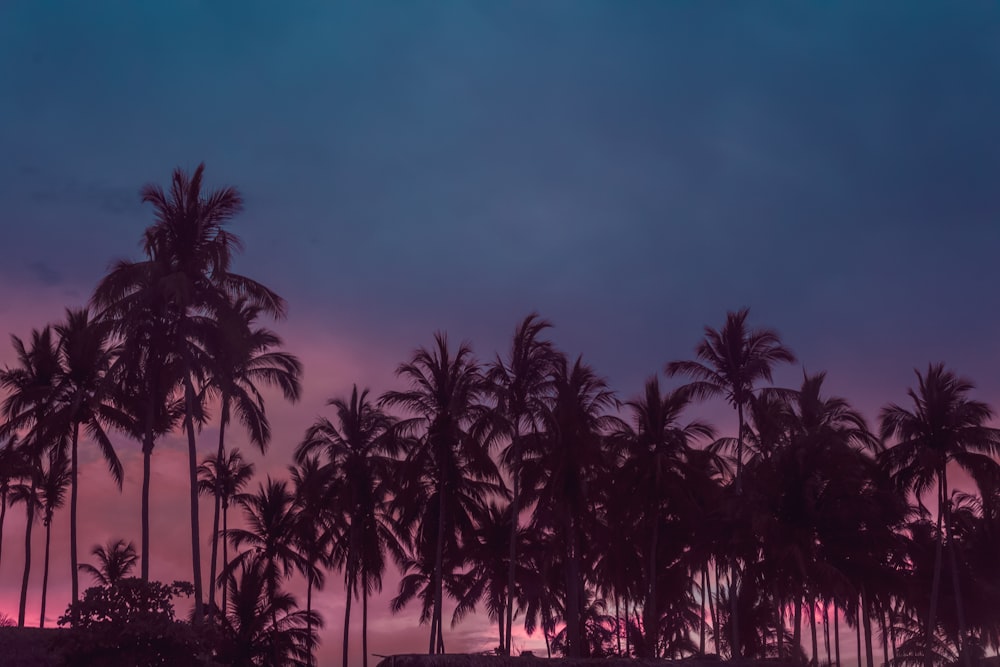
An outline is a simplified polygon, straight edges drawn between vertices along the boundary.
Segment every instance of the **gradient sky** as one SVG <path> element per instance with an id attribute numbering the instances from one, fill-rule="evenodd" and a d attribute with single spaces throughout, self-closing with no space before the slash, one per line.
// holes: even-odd
<path id="1" fill-rule="evenodd" d="M 997 249 L 1000 243 L 1000 6 L 995 3 L 825 3 L 507 2 L 289 3 L 195 0 L 90 3 L 6 0 L 0 8 L 0 327 L 21 336 L 83 303 L 112 259 L 138 256 L 137 239 L 152 217 L 136 195 L 145 182 L 165 183 L 174 167 L 206 162 L 209 185 L 237 184 L 248 208 L 231 226 L 247 245 L 235 268 L 277 289 L 289 301 L 290 317 L 275 327 L 306 364 L 305 396 L 297 406 L 271 402 L 276 441 L 258 468 L 281 475 L 301 434 L 330 398 L 357 382 L 379 392 L 397 385 L 392 370 L 438 328 L 470 341 L 483 358 L 504 347 L 518 319 L 535 309 L 557 324 L 552 336 L 568 353 L 582 353 L 627 398 L 668 360 L 689 356 L 705 325 L 719 326 L 727 310 L 750 305 L 753 323 L 777 328 L 810 371 L 829 370 L 828 388 L 851 399 L 872 419 L 887 400 L 902 400 L 916 368 L 940 360 L 978 382 L 980 398 L 1000 403 Z M 169 439 L 154 453 L 153 577 L 183 577 L 189 569 L 183 451 Z M 83 469 L 81 549 L 115 535 L 139 541 L 139 448 L 121 442 L 128 480 L 119 497 L 99 465 Z M 390 579 L 384 598 L 373 602 L 372 651 L 422 650 L 426 641 L 412 614 L 389 617 Z M 0 573 L 0 608 L 15 612 L 23 545 L 17 509 L 9 514 Z M 66 608 L 66 515 L 56 516 L 51 617 Z M 343 597 L 334 578 L 318 604 L 327 617 L 324 656 L 339 655 Z M 487 650 L 497 643 L 483 619 L 472 619 L 445 636 L 449 649 Z M 778 379 L 794 385 L 801 370 L 789 367 Z M 13 358 L 4 344 L 0 364 Z"/>

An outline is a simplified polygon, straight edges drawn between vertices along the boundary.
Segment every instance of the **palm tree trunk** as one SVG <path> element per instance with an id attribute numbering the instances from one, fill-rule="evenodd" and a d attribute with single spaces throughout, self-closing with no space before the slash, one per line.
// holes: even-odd
<path id="1" fill-rule="evenodd" d="M 824 641 L 826 656 L 828 665 L 832 665 L 831 644 L 830 632 L 829 613 L 828 603 L 825 599 L 823 602 L 823 619 Z"/>
<path id="2" fill-rule="evenodd" d="M 306 602 L 307 620 L 307 640 L 308 660 L 307 664 L 312 667 L 314 659 L 313 653 L 314 649 L 313 645 L 312 622 L 311 612 L 312 610 L 312 599 L 313 579 L 312 564 L 310 565 L 307 572 L 307 598 Z"/>
<path id="3" fill-rule="evenodd" d="M 968 644 L 967 628 L 956 555 L 953 537 L 951 518 L 951 508 L 948 487 L 946 470 L 942 467 L 942 493 L 944 500 L 945 526 L 947 533 L 947 546 L 953 587 L 954 591 L 959 634 L 959 651 L 963 658 L 964 667 L 972 667 L 972 659 Z"/>
<path id="4" fill-rule="evenodd" d="M 567 562 L 566 573 L 566 615 L 567 658 L 581 658 L 580 635 L 580 566 L 575 524 L 572 511 L 564 511 L 564 529 L 566 533 Z"/>
<path id="5" fill-rule="evenodd" d="M 74 603 L 79 601 L 78 562 L 77 541 L 77 519 L 78 497 L 78 452 L 79 422 L 74 422 L 73 426 L 71 446 L 71 468 L 70 535 L 71 595 Z M 46 547 L 46 573 L 48 564 L 48 547 Z"/>
<path id="6" fill-rule="evenodd" d="M 45 617 L 47 594 L 47 588 L 49 568 L 50 544 L 51 522 L 52 517 L 51 514 L 46 517 L 45 528 L 46 526 L 46 535 L 44 556 L 43 579 L 41 601 L 40 622 L 39 627 L 44 628 L 45 624 Z"/>
<path id="7" fill-rule="evenodd" d="M 193 621 L 195 625 L 200 624 L 203 618 L 203 592 L 201 576 L 200 537 L 198 503 L 197 466 L 197 451 L 194 427 L 194 389 L 189 370 L 185 368 L 185 425 L 187 430 L 190 495 L 190 509 L 193 583 L 194 591 L 194 606 Z"/>
<path id="8" fill-rule="evenodd" d="M 436 625 L 432 624 L 432 631 L 429 644 L 429 654 L 434 655 L 436 651 L 436 642 L 442 635 L 440 626 L 442 617 L 441 609 L 443 604 L 443 561 L 444 539 L 446 520 L 444 485 L 444 480 L 440 480 L 438 488 L 438 522 L 436 539 L 433 590 L 434 597 L 433 614 Z M 437 638 L 435 634 L 435 628 L 437 632 Z"/>
<path id="9" fill-rule="evenodd" d="M 863 585 L 861 589 L 862 607 L 862 618 L 864 627 L 866 647 L 866 653 L 867 667 L 874 667 L 874 663 L 872 641 L 872 632 L 870 612 L 870 602 L 866 589 Z"/>
<path id="10" fill-rule="evenodd" d="M 855 625 L 857 642 L 857 663 L 859 667 L 862 665 L 862 651 L 861 628 L 862 623 L 861 616 L 861 604 L 859 599 L 855 621 Z"/>
<path id="11" fill-rule="evenodd" d="M 811 660 L 813 665 L 818 665 L 818 648 L 817 633 L 815 613 L 815 596 L 810 590 L 808 602 L 808 608 L 810 625 L 811 643 Z"/>
<path id="12" fill-rule="evenodd" d="M 834 600 L 834 637 L 835 663 L 836 667 L 841 667 L 840 644 L 839 621 L 839 607 Z"/>
<path id="13" fill-rule="evenodd" d="M 617 654 L 622 656 L 622 644 L 621 640 L 622 636 L 622 629 L 620 611 L 620 595 L 616 589 L 614 594 L 615 614 L 615 630 L 617 645 Z"/>
<path id="14" fill-rule="evenodd" d="M 223 573 L 227 572 L 229 568 L 228 553 L 228 529 L 227 525 L 228 507 L 228 499 L 224 499 L 222 511 L 223 531 L 222 549 L 223 551 Z M 225 615 L 227 601 L 228 587 L 228 575 L 223 577 L 221 596 L 222 596 L 221 606 L 223 611 L 223 615 Z"/>
<path id="15" fill-rule="evenodd" d="M 656 658 L 656 649 L 658 641 L 658 632 L 656 596 L 656 557 L 659 527 L 658 507 L 653 510 L 653 518 L 650 533 L 650 544 L 647 556 L 647 568 L 646 572 L 647 580 L 646 598 L 643 610 L 643 621 L 646 638 L 644 657 L 651 658 Z"/>
<path id="16" fill-rule="evenodd" d="M 706 605 L 707 597 L 710 592 L 708 588 L 709 583 L 707 577 L 707 564 L 703 564 L 700 569 L 701 585 L 701 606 L 700 610 L 701 614 L 699 633 L 699 655 L 704 657 L 706 648 Z"/>
<path id="17" fill-rule="evenodd" d="M 2 555 L 3 528 L 5 520 L 5 516 L 7 507 L 7 496 L 8 492 L 6 484 L 1 492 L 0 490 L 0 555 Z"/>
<path id="18" fill-rule="evenodd" d="M 33 480 L 31 487 L 31 496 L 27 502 L 27 517 L 25 535 L 25 556 L 21 590 L 19 602 L 18 627 L 23 629 L 25 621 L 27 591 L 29 582 L 31 561 L 31 542 L 32 528 L 34 521 L 34 501 L 36 493 L 36 486 Z"/>
<path id="19" fill-rule="evenodd" d="M 143 581 L 149 582 L 150 530 L 150 493 L 151 471 L 151 456 L 154 445 L 153 425 L 154 419 L 154 411 L 152 391 L 147 401 L 142 451 L 143 455 L 143 474 L 141 508 L 141 550 L 142 554 L 141 561 L 141 577 Z"/>
<path id="20" fill-rule="evenodd" d="M 936 614 L 940 588 L 943 534 L 942 525 L 944 512 L 943 508 L 945 501 L 942 490 L 942 480 L 939 472 L 938 480 L 937 537 L 935 547 L 934 568 L 932 582 L 932 588 L 926 628 L 925 657 L 924 655 L 925 667 L 933 667 L 932 641 L 936 628 Z"/>
<path id="21" fill-rule="evenodd" d="M 796 658 L 799 651 L 802 647 L 801 632 L 802 600 L 801 591 L 795 599 L 794 614 L 793 643 L 792 649 Z"/>
<path id="22" fill-rule="evenodd" d="M 352 580 L 353 576 L 350 563 L 348 569 L 346 592 L 347 596 L 345 608 L 343 643 L 342 647 L 343 663 L 343 667 L 348 667 L 349 630 L 352 601 L 354 596 L 354 591 L 355 587 Z"/>
<path id="23" fill-rule="evenodd" d="M 520 433 L 515 431 L 512 441 L 514 460 L 514 467 L 512 475 L 511 528 L 509 540 L 506 618 L 506 634 L 501 639 L 501 650 L 506 655 L 511 655 L 513 612 L 515 601 L 515 577 L 518 529 L 520 508 L 520 470 L 521 466 Z"/>
<path id="24" fill-rule="evenodd" d="M 720 639 L 719 598 L 721 589 L 719 573 L 719 564 L 716 559 L 714 563 L 715 577 L 715 595 L 709 596 L 709 611 L 712 617 L 712 628 L 713 642 L 716 656 L 721 658 Z M 709 583 L 711 589 L 711 580 Z"/>
<path id="25" fill-rule="evenodd" d="M 777 615 L 776 631 L 777 635 L 777 656 L 779 660 L 784 658 L 785 648 L 784 623 L 784 615 L 785 611 L 783 601 L 779 595 L 776 599 Z"/>
<path id="26" fill-rule="evenodd" d="M 217 486 L 214 496 L 214 504 L 212 538 L 212 546 L 209 587 L 209 613 L 214 615 L 216 607 L 215 603 L 216 581 L 218 554 L 218 535 L 220 519 L 221 501 L 221 487 Z M 221 464 L 225 456 L 224 444 L 225 440 L 225 430 L 229 417 L 229 401 L 228 396 L 224 394 L 221 400 L 222 404 L 220 417 L 219 440 L 216 462 Z"/>
<path id="27" fill-rule="evenodd" d="M 362 588 L 362 637 L 363 659 L 363 667 L 367 667 L 368 663 L 367 632 L 368 608 L 368 596 L 366 583 L 363 583 Z"/>
<path id="28" fill-rule="evenodd" d="M 883 664 L 887 667 L 889 666 L 888 636 L 887 625 L 884 612 L 880 610 L 878 619 L 879 621 L 882 638 L 883 660 Z"/>

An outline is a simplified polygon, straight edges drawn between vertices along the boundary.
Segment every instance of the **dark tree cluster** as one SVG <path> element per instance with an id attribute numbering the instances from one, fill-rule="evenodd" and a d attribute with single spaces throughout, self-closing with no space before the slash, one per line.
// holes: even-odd
<path id="1" fill-rule="evenodd" d="M 14 343 L 18 361 L 0 375 L 6 393 L 0 437 L 0 541 L 7 504 L 24 504 L 27 517 L 19 625 L 25 625 L 33 524 L 40 518 L 46 530 L 41 623 L 48 579 L 48 538 L 53 517 L 69 495 L 73 601 L 63 621 L 79 628 L 94 620 L 94 604 L 112 607 L 144 586 L 163 594 L 149 578 L 149 488 L 154 450 L 159 438 L 178 429 L 186 436 L 189 458 L 193 613 L 202 653 L 222 665 L 312 665 L 320 618 L 311 604 L 331 571 L 343 577 L 346 600 L 342 661 L 347 665 L 352 604 L 360 601 L 363 651 L 367 665 L 368 603 L 392 563 L 403 573 L 391 610 L 411 609 L 428 629 L 428 652 L 445 652 L 445 628 L 482 609 L 496 625 L 498 653 L 511 654 L 514 626 L 542 635 L 550 653 L 580 656 L 781 658 L 840 665 L 842 632 L 854 632 L 860 665 L 965 665 L 1000 646 L 1000 492 L 1000 432 L 990 427 L 993 409 L 973 397 L 973 384 L 937 363 L 920 372 L 905 401 L 884 406 L 873 429 L 848 401 L 824 391 L 825 373 L 804 374 L 798 388 L 773 387 L 773 369 L 797 360 L 775 331 L 751 327 L 747 309 L 729 313 L 721 329 L 707 327 L 692 359 L 666 363 L 667 387 L 654 375 L 634 398 L 623 401 L 582 358 L 565 355 L 548 337 L 551 324 L 534 313 L 518 324 L 508 351 L 484 362 L 440 332 L 396 370 L 403 387 L 375 397 L 365 388 L 331 400 L 332 417 L 320 417 L 305 431 L 286 480 L 268 478 L 249 491 L 255 468 L 226 439 L 233 419 L 262 453 L 272 438 L 263 393 L 272 388 L 293 402 L 300 395 L 301 364 L 260 321 L 283 316 L 286 303 L 270 289 L 231 270 L 240 241 L 225 225 L 242 207 L 238 191 L 229 188 L 203 193 L 201 166 L 191 176 L 176 170 L 168 193 L 153 185 L 141 192 L 156 214 L 142 241 L 144 259 L 114 263 L 88 305 Z M 93 550 L 99 566 L 77 563 L 76 544 L 78 448 L 95 445 L 119 487 L 124 473 L 108 434 L 113 429 L 137 442 L 143 453 L 142 531 L 140 549 L 121 540 Z M 693 403 L 722 399 L 736 412 L 736 434 L 719 434 L 713 425 L 685 417 Z M 199 496 L 214 503 L 209 581 L 202 587 Z M 212 455 L 199 461 L 198 434 L 214 418 L 220 430 Z M 285 587 L 292 576 L 305 577 L 304 609 Z M 79 597 L 77 570 L 89 572 L 100 585 Z M 960 492 L 950 483 L 957 468 L 968 472 L 973 484 Z M 228 525 L 233 504 L 240 510 L 236 528 Z M 138 560 L 140 579 L 127 578 Z"/>

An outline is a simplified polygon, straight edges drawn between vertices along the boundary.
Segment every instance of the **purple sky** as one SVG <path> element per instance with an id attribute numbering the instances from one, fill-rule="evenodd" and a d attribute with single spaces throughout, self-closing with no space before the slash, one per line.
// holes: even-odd
<path id="1" fill-rule="evenodd" d="M 777 3 L 767 4 L 531 2 L 292 3 L 179 0 L 159 3 L 8 0 L 0 5 L 0 315 L 3 331 L 23 335 L 84 301 L 113 258 L 138 256 L 137 239 L 152 217 L 138 202 L 139 187 L 204 160 L 210 185 L 239 185 L 248 208 L 232 225 L 248 248 L 235 268 L 277 289 L 290 303 L 290 317 L 276 327 L 306 364 L 305 397 L 297 406 L 271 402 L 276 441 L 258 468 L 281 474 L 297 441 L 327 400 L 359 382 L 378 392 L 397 386 L 392 370 L 437 329 L 471 340 L 482 358 L 504 348 L 518 318 L 535 309 L 557 324 L 553 336 L 567 352 L 583 354 L 627 398 L 668 360 L 689 356 L 705 324 L 719 326 L 727 310 L 750 305 L 753 323 L 776 327 L 810 371 L 828 369 L 830 390 L 848 396 L 872 419 L 885 401 L 902 400 L 915 368 L 940 360 L 978 382 L 980 398 L 1000 402 L 997 248 L 1000 241 L 1000 7 L 993 3 Z M 154 577 L 183 577 L 188 570 L 182 449 L 166 440 L 154 454 Z M 112 536 L 139 539 L 138 447 L 121 442 L 128 480 L 120 497 L 99 465 L 82 477 L 82 549 Z M 389 581 L 384 599 L 373 602 L 372 651 L 421 650 L 425 641 L 410 612 L 392 619 L 385 608 L 395 586 Z M 15 610 L 23 543 L 17 509 L 9 514 L 0 573 L 0 608 Z M 66 608 L 66 516 L 57 516 L 51 615 Z M 324 653 L 338 655 L 343 596 L 334 576 L 319 605 L 327 617 Z M 497 643 L 483 619 L 472 619 L 446 637 L 450 649 L 489 649 Z M 779 379 L 793 385 L 800 371 L 790 368 Z M 4 344 L 0 364 L 13 356 Z"/>

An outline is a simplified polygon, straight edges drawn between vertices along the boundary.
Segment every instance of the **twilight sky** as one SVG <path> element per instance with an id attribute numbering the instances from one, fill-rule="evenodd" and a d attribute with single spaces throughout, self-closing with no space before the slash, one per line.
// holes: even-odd
<path id="1" fill-rule="evenodd" d="M 146 181 L 166 182 L 173 168 L 206 162 L 208 185 L 237 184 L 248 208 L 231 226 L 247 245 L 235 268 L 277 289 L 290 303 L 290 317 L 275 327 L 306 364 L 305 398 L 295 407 L 271 401 L 276 440 L 258 470 L 282 475 L 293 447 L 327 400 L 357 382 L 378 392 L 397 386 L 392 370 L 438 328 L 470 341 L 483 358 L 504 347 L 518 319 L 535 309 L 557 324 L 552 336 L 567 352 L 583 354 L 627 398 L 668 360 L 689 356 L 705 324 L 720 326 L 727 310 L 749 305 L 754 324 L 776 327 L 810 371 L 829 370 L 828 388 L 853 400 L 872 419 L 885 401 L 902 400 L 915 368 L 940 360 L 978 382 L 980 398 L 1000 402 L 996 252 L 1000 245 L 1000 9 L 995 3 L 799 3 L 523 2 L 289 3 L 183 0 L 156 3 L 5 0 L 0 9 L 0 331 L 24 335 L 84 301 L 113 258 L 138 257 L 138 238 L 152 217 L 136 195 Z M 178 441 L 164 441 L 154 455 L 153 577 L 182 578 L 189 570 L 183 452 Z M 121 441 L 128 481 L 120 497 L 99 465 L 85 468 L 81 484 L 81 550 L 112 535 L 139 541 L 139 447 Z M 371 647 L 377 653 L 422 649 L 425 637 L 409 612 L 392 619 L 385 608 L 396 582 L 390 577 L 383 600 L 374 600 Z M 0 574 L 0 608 L 15 613 L 24 544 L 20 509 L 9 513 Z M 51 618 L 59 616 L 68 598 L 65 513 L 55 518 Z M 324 655 L 339 655 L 343 594 L 333 577 L 318 606 L 327 616 Z M 449 650 L 493 648 L 495 631 L 475 618 L 445 637 Z M 802 375 L 790 367 L 778 379 L 793 385 Z M 7 343 L 0 347 L 0 365 L 13 360 Z"/>

